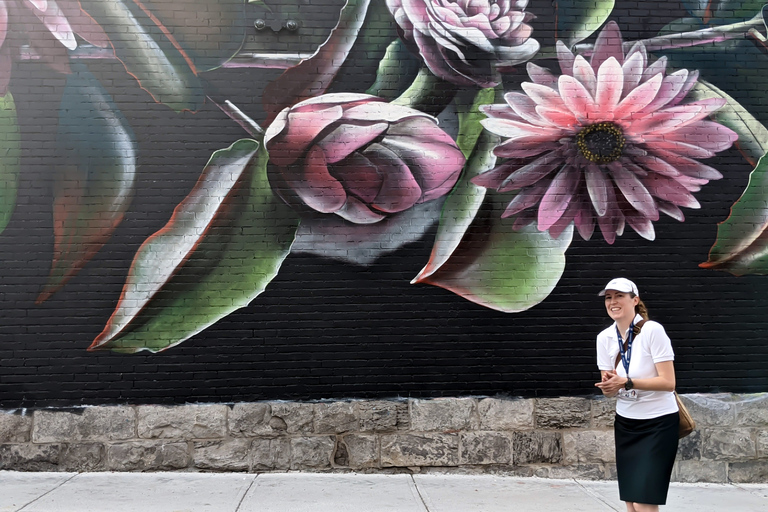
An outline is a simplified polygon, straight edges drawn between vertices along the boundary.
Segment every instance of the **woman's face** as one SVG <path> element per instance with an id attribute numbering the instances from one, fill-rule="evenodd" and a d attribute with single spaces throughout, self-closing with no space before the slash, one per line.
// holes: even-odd
<path id="1" fill-rule="evenodd" d="M 628 293 L 612 290 L 607 290 L 605 294 L 605 304 L 608 315 L 615 321 L 620 322 L 623 320 L 631 322 L 635 315 L 635 306 L 640 302 L 637 296 L 633 297 Z"/>

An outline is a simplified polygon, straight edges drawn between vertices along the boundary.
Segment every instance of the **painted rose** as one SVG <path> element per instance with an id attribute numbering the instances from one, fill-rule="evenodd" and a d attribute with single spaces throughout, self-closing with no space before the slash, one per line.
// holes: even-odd
<path id="1" fill-rule="evenodd" d="M 625 55 L 618 26 L 611 21 L 599 35 L 589 62 L 582 55 L 575 56 L 559 41 L 557 48 L 562 75 L 558 77 L 530 62 L 527 70 L 532 81 L 521 84 L 524 93 L 512 92 L 505 94 L 506 104 L 485 106 L 483 126 L 488 130 L 507 139 L 494 149 L 495 155 L 508 159 L 493 170 L 473 178 L 475 184 L 503 192 L 518 191 L 502 216 L 518 215 L 515 225 L 519 227 L 535 221 L 539 230 L 558 236 L 572 221 L 583 238 L 590 239 L 596 223 L 606 241 L 612 243 L 623 234 L 626 223 L 645 239 L 654 240 L 653 223 L 662 212 L 682 222 L 685 218 L 679 207 L 700 208 L 694 195 L 705 183 L 723 177 L 716 169 L 699 162 L 729 148 L 738 136 L 732 130 L 706 118 L 726 103 L 720 98 L 685 103 L 684 99 L 697 81 L 698 73 L 683 69 L 667 74 L 665 56 L 650 64 L 645 47 L 638 41 Z"/>
<path id="2" fill-rule="evenodd" d="M 11 75 L 12 61 L 20 59 L 22 46 L 28 44 L 35 57 L 40 59 L 54 69 L 63 73 L 69 73 L 69 52 L 77 47 L 76 33 L 96 46 L 105 47 L 109 44 L 107 36 L 96 22 L 82 11 L 78 0 L 0 0 L 0 96 L 5 95 Z"/>
<path id="3" fill-rule="evenodd" d="M 337 93 L 323 95 L 303 101 L 282 111 L 265 132 L 265 144 L 270 156 L 270 181 L 274 189 L 289 205 L 303 205 L 322 213 L 333 213 L 355 224 L 369 224 L 378 222 L 391 214 L 406 210 L 417 204 L 441 197 L 450 191 L 456 182 L 465 160 L 454 141 L 438 127 L 434 118 L 413 109 L 388 103 L 378 97 L 362 94 Z"/>
<path id="4" fill-rule="evenodd" d="M 477 85 L 481 87 L 493 87 L 500 83 L 497 66 L 513 66 L 527 61 L 539 51 L 538 41 L 531 38 L 532 28 L 528 23 L 534 16 L 524 10 L 529 0 L 387 0 L 387 4 L 397 23 L 402 37 L 408 42 L 415 44 L 425 63 L 431 72 L 442 79 L 460 85 Z"/>

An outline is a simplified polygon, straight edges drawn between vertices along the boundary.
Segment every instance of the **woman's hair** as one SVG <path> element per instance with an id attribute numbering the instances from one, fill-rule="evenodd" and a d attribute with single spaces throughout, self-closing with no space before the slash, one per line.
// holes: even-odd
<path id="1" fill-rule="evenodd" d="M 635 313 L 642 316 L 644 320 L 649 321 L 649 316 L 648 311 L 646 306 L 642 300 L 638 298 L 639 302 L 635 307 Z M 630 293 L 631 297 L 636 297 L 635 293 Z"/>

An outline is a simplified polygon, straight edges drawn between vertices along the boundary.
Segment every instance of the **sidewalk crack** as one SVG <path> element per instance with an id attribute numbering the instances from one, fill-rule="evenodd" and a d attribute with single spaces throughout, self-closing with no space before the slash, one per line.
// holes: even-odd
<path id="1" fill-rule="evenodd" d="M 417 483 L 414 478 L 413 474 L 410 474 L 409 476 L 413 484 L 413 488 L 415 491 L 423 506 L 425 511 L 427 512 L 431 512 L 428 505 L 426 500 L 423 495 L 422 495 Z"/>
<path id="2" fill-rule="evenodd" d="M 611 510 L 617 512 L 621 512 L 621 509 L 617 508 L 611 503 L 605 499 L 602 495 L 593 491 L 584 485 L 580 482 L 575 479 L 573 480 L 583 491 L 594 499 L 602 503 L 607 506 Z"/>
<path id="3" fill-rule="evenodd" d="M 20 508 L 15 511 L 17 512 L 22 512 L 28 507 L 54 491 L 58 489 L 65 484 L 69 482 L 81 473 L 75 473 L 69 478 L 61 482 L 53 488 L 48 491 L 37 497 Z"/>
<path id="4" fill-rule="evenodd" d="M 240 508 L 241 507 L 244 500 L 248 494 L 255 483 L 259 475 L 258 474 L 254 475 L 254 476 L 245 492 L 243 494 L 238 503 L 234 512 L 239 512 Z"/>

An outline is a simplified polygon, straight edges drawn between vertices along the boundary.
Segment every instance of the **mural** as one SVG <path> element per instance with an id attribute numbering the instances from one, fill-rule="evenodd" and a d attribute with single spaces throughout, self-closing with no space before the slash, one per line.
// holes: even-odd
<path id="1" fill-rule="evenodd" d="M 0 231 L 6 227 L 16 210 L 20 176 L 24 174 L 22 118 L 36 118 L 35 104 L 17 108 L 15 97 L 30 89 L 29 67 L 50 67 L 66 82 L 57 103 L 52 180 L 54 244 L 49 276 L 36 301 L 46 303 L 106 247 L 137 197 L 137 168 L 150 157 L 137 149 L 145 135 L 122 113 L 99 66 L 119 62 L 123 77 L 150 100 L 205 130 L 204 120 L 194 115 L 212 104 L 244 133 L 224 147 L 209 147 L 209 161 L 161 229 L 147 237 L 136 250 L 112 315 L 90 345 L 89 351 L 160 352 L 183 342 L 258 299 L 291 253 L 313 253 L 361 267 L 426 236 L 433 237 L 431 254 L 411 282 L 440 287 L 483 307 L 515 315 L 542 303 L 558 285 L 566 266 L 566 253 L 577 235 L 601 252 L 630 230 L 653 242 L 661 214 L 685 223 L 685 210 L 703 207 L 695 195 L 712 180 L 727 180 L 712 158 L 735 147 L 752 170 L 750 179 L 699 265 L 736 276 L 767 273 L 768 138 L 763 87 L 738 87 L 745 80 L 768 78 L 766 11 L 759 1 L 683 0 L 675 8 L 684 15 L 652 37 L 636 40 L 622 35 L 622 19 L 613 19 L 614 0 L 329 0 L 324 4 L 270 0 L 0 0 Z M 215 85 L 217 74 L 236 69 L 271 77 L 256 108 L 251 98 L 224 97 Z M 738 53 L 754 57 L 754 68 L 739 67 L 728 59 Z M 352 75 L 350 61 L 361 54 L 368 60 Z"/>

